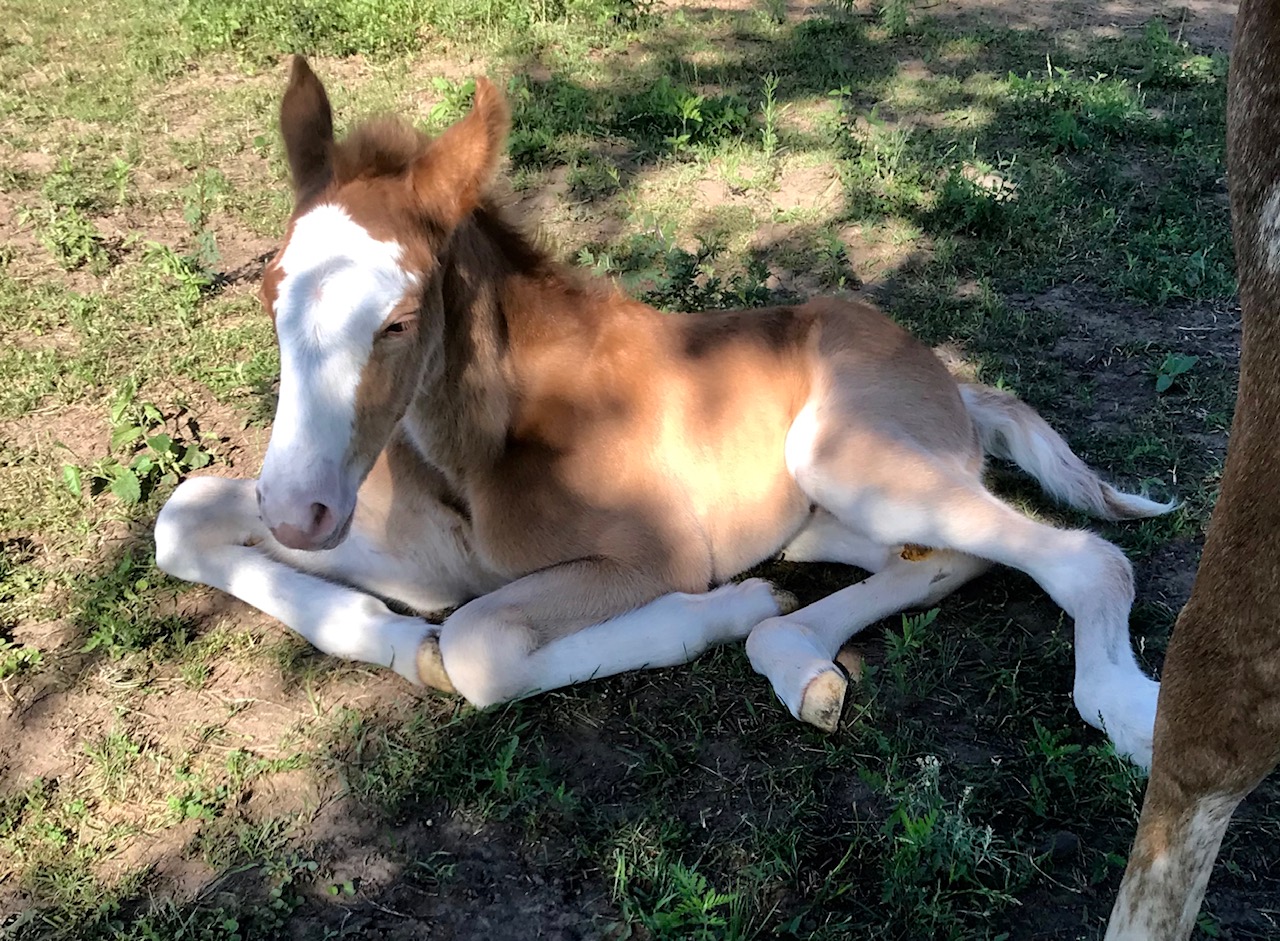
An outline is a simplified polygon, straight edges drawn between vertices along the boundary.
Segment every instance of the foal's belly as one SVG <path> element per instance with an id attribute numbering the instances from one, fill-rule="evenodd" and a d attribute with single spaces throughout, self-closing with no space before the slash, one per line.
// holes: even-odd
<path id="1" fill-rule="evenodd" d="M 712 550 L 712 560 L 715 583 L 723 582 L 774 556 L 798 533 L 808 520 L 812 509 L 809 500 L 789 478 L 790 487 L 780 487 L 770 500 L 744 501 L 727 494 L 718 512 L 706 522 Z"/>
<path id="2" fill-rule="evenodd" d="M 668 490 L 690 509 L 709 550 L 712 582 L 723 582 L 778 552 L 803 525 L 810 511 L 810 502 L 786 468 L 785 441 L 791 418 L 787 406 L 770 406 L 745 410 L 735 422 L 685 429 L 679 442 L 668 441 L 661 450 Z"/>

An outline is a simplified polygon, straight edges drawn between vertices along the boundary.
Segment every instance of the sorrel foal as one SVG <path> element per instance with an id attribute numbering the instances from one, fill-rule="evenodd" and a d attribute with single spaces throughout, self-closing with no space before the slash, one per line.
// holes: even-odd
<path id="1" fill-rule="evenodd" d="M 753 312 L 667 316 L 554 262 L 512 226 L 485 193 L 504 147 L 508 116 L 501 94 L 481 79 L 471 113 L 433 141 L 391 119 L 366 123 L 337 143 L 325 90 L 305 62 L 296 58 L 280 116 L 297 201 L 283 247 L 265 273 L 262 298 L 275 323 L 281 354 L 280 404 L 258 482 L 205 477 L 183 483 L 156 521 L 157 561 L 168 573 L 219 587 L 273 615 L 327 653 L 391 667 L 412 681 L 456 690 L 479 706 L 622 671 L 685 662 L 712 644 L 748 637 L 748 656 L 794 715 L 828 730 L 838 721 L 847 679 L 831 659 L 849 635 L 906 607 L 932 603 L 997 561 L 1029 572 L 1076 622 L 1075 701 L 1086 722 L 1106 730 L 1121 753 L 1147 763 L 1158 687 L 1139 670 L 1128 640 L 1131 569 L 1120 550 L 1088 532 L 1060 530 L 1029 520 L 982 486 L 984 452 L 1013 459 L 1061 500 L 1106 518 L 1150 516 L 1170 508 L 1103 484 L 1033 411 L 1002 391 L 957 383 L 934 354 L 867 304 L 831 299 Z M 727 581 L 780 550 L 790 559 L 843 561 L 873 572 L 869 578 L 797 612 L 763 580 Z M 384 597 L 424 612 L 466 602 L 439 627 L 388 609 Z"/>
<path id="2" fill-rule="evenodd" d="M 1134 846 L 1106 936 L 1109 941 L 1175 941 L 1191 935 L 1217 852 L 1235 808 L 1280 761 L 1280 458 L 1280 160 L 1280 6 L 1270 0 L 1242 0 L 1237 14 L 1231 58 L 1227 113 L 1227 163 L 1235 251 L 1244 328 L 1238 398 L 1223 479 L 1191 597 L 1180 614 L 1168 649 L 1156 728 L 1154 761 Z"/>

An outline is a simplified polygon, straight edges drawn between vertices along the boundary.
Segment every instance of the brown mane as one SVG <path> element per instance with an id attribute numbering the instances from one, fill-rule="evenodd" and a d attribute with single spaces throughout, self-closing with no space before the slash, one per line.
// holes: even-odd
<path id="1" fill-rule="evenodd" d="M 455 236 L 459 241 L 477 237 L 492 244 L 516 274 L 543 280 L 560 281 L 568 290 L 584 288 L 584 281 L 574 269 L 558 261 L 536 223 L 518 218 L 508 200 L 492 192 L 484 194 L 469 219 L 460 226 Z M 363 121 L 333 146 L 333 185 L 340 186 L 359 180 L 365 181 L 407 175 L 435 140 L 397 116 L 376 116 Z"/>

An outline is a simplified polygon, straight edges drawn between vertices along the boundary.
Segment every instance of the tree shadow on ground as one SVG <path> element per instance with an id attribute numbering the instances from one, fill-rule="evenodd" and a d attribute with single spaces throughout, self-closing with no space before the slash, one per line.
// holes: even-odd
<path id="1" fill-rule="evenodd" d="M 890 938 L 984 934 L 1043 939 L 1095 936 L 1111 902 L 1132 830 L 1135 786 L 1071 717 L 1065 636 L 1058 611 L 1022 576 L 998 572 L 950 599 L 918 650 L 892 624 L 864 648 L 871 669 L 835 739 L 791 722 L 737 649 L 719 652 L 684 668 L 615 678 L 484 713 L 294 650 L 243 682 L 269 681 L 286 718 L 311 699 L 320 718 L 305 729 L 317 746 L 308 766 L 264 772 L 232 802 L 216 805 L 197 833 L 147 862 L 156 881 L 173 857 L 218 859 L 218 876 L 200 868 L 174 902 L 155 905 L 150 881 L 95 911 L 87 905 L 75 929 L 84 937 L 287 937 L 594 938 L 617 937 L 840 937 L 873 923 Z M 1069 68 L 1092 61 L 1096 48 L 1057 50 L 1049 35 L 996 33 L 990 17 L 1013 15 L 1005 4 L 968 8 L 986 44 L 955 50 L 947 32 L 923 27 L 894 39 L 871 36 L 865 16 L 813 17 L 779 38 L 738 40 L 723 64 L 701 64 L 674 28 L 590 88 L 529 59 L 516 108 L 516 170 L 541 173 L 596 161 L 618 167 L 617 192 L 634 194 L 647 169 L 714 150 L 716 139 L 679 141 L 678 94 L 747 95 L 747 116 L 725 118 L 726 136 L 757 134 L 760 76 L 776 73 L 781 104 L 839 91 L 838 153 L 863 171 L 842 174 L 843 216 L 788 224 L 752 246 L 755 260 L 773 269 L 817 239 L 820 230 L 894 212 L 935 244 L 891 263 L 868 292 L 930 341 L 954 340 L 1082 440 L 1098 463 L 1138 481 L 1177 466 L 1185 478 L 1209 477 L 1221 463 L 1238 340 L 1236 311 L 1228 301 L 1124 300 L 1125 286 L 1089 269 L 1117 255 L 1037 245 L 1048 223 L 960 182 L 949 211 L 904 197 L 886 182 L 876 137 L 853 134 L 906 61 L 954 78 L 929 107 L 954 112 L 980 103 L 990 111 L 967 135 L 969 162 L 997 168 L 1018 139 L 1010 127 L 1049 128 L 1061 112 L 1128 160 L 1141 160 L 1151 139 L 1109 127 L 1070 94 L 993 104 L 964 84 L 974 76 L 1035 69 L 1051 47 Z M 1209 909 L 1234 938 L 1266 937 L 1274 929 L 1262 906 L 1280 880 L 1262 835 L 1280 815 L 1280 793 L 1264 786 L 1246 804 L 1223 852 L 1229 868 L 1210 890 Z M 1199 555 L 1195 523 L 1104 530 L 1140 554 L 1137 630 L 1157 637 L 1155 661 Z M 65 657 L 8 721 L 10 741 L 48 737 L 55 725 L 87 722 L 75 699 L 117 660 L 104 648 Z M 121 563 L 150 557 L 150 534 L 143 524 L 99 562 L 101 577 L 83 583 L 108 605 L 72 604 L 73 610 L 130 612 Z M 1151 363 L 1186 345 L 1202 352 L 1204 388 L 1171 402 L 1153 392 Z M 922 128 L 892 171 L 932 185 L 965 162 L 945 155 L 939 131 Z M 209 599 L 170 615 L 149 600 L 132 613 L 196 639 L 244 606 Z M 772 565 L 762 571 L 809 600 L 857 577 L 847 568 Z M 69 755 L 42 772 L 21 748 L 8 752 L 1 787 L 8 801 L 34 777 L 83 774 L 85 761 Z M 946 820 L 952 832 L 917 855 L 903 837 L 905 821 Z M 1067 147 L 1047 159 L 1070 179 L 1089 181 L 1089 152 Z M 963 795 L 929 781 L 927 755 L 962 769 Z M 799 279 L 765 286 L 768 299 L 784 302 L 832 284 Z M 1007 857 L 957 853 L 958 839 L 981 839 L 986 826 Z M 1164 182 L 1137 181 L 1123 194 L 1139 212 Z M 1077 781 L 1053 756 L 1076 755 L 1094 779 Z M 1036 250 L 1053 259 L 1049 285 L 1029 271 Z M 93 618 L 70 625 L 76 648 L 100 627 Z M 17 936 L 42 937 L 60 929 L 32 918 Z M 962 246 L 960 261 L 937 258 L 943 239 Z M 1004 475 L 1005 490 L 1034 501 L 1026 484 Z M 38 887 L 20 897 L 30 913 L 43 902 Z M 74 726 L 57 741 L 71 747 L 84 736 Z M 152 702 L 177 702 L 176 686 Z"/>

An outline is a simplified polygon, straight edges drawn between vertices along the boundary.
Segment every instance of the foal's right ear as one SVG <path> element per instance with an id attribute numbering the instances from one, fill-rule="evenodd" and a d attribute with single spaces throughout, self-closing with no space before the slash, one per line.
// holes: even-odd
<path id="1" fill-rule="evenodd" d="M 296 197 L 321 188 L 330 178 L 334 137 L 331 107 L 323 85 L 302 56 L 294 56 L 289 83 L 281 105 L 280 124 Z"/>

